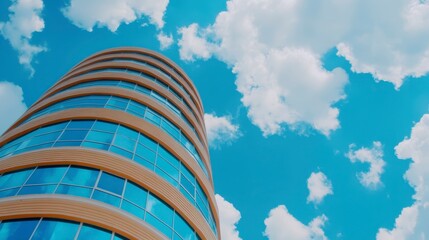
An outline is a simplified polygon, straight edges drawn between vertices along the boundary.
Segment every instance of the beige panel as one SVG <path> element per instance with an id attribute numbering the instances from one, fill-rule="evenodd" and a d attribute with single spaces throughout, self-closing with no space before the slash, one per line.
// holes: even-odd
<path id="1" fill-rule="evenodd" d="M 0 173 L 3 173 L 35 166 L 58 165 L 68 164 L 89 167 L 99 169 L 130 180 L 143 187 L 162 199 L 171 206 L 198 232 L 200 236 L 206 236 L 208 240 L 215 238 L 203 216 L 176 188 L 153 172 L 133 161 L 104 151 L 92 149 L 86 149 L 78 147 L 64 147 L 62 148 L 56 148 L 33 151 L 10 157 L 0 161 Z M 217 207 L 213 195 L 207 195 L 213 213 L 217 213 Z M 219 222 L 217 214 L 214 215 L 215 223 Z M 213 192 L 213 188 L 208 190 Z"/>
<path id="2" fill-rule="evenodd" d="M 117 233 L 130 239 L 137 239 L 160 240 L 167 238 L 159 233 L 153 228 L 143 221 L 129 214 L 114 208 L 106 204 L 87 199 L 69 196 L 57 195 L 25 195 L 0 199 L 0 220 L 27 218 L 39 218 L 39 217 L 63 219 L 91 224 Z"/>

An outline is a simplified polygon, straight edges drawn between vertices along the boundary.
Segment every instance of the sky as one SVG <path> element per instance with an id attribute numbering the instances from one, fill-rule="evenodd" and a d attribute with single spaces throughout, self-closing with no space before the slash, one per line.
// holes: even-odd
<path id="1" fill-rule="evenodd" d="M 343 0 L 312 1 L 308 0 L 230 0 L 226 1 L 166 0 L 62 0 L 58 1 L 28 0 L 0 0 L 0 132 L 4 131 L 53 84 L 79 61 L 98 51 L 117 46 L 136 46 L 158 51 L 177 63 L 195 83 L 203 102 L 222 236 L 224 240 L 253 239 L 290 240 L 325 239 L 374 239 L 378 240 L 429 239 L 429 29 L 429 2 L 425 0 Z"/>

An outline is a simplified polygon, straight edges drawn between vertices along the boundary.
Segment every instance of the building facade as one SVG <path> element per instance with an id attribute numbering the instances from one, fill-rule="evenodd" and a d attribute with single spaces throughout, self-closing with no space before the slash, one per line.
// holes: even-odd
<path id="1" fill-rule="evenodd" d="M 211 168 L 203 118 L 203 107 L 196 88 L 188 77 L 176 64 L 157 53 L 139 48 L 114 48 L 94 54 L 74 67 L 41 97 L 0 139 L 0 239 L 212 239 L 220 239 L 218 214 L 214 194 Z"/>

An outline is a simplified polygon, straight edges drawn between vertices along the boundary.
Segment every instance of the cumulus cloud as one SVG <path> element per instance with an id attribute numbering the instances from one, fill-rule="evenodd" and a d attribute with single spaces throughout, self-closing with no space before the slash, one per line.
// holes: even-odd
<path id="1" fill-rule="evenodd" d="M 212 147 L 216 148 L 223 144 L 230 144 L 234 141 L 241 136 L 238 125 L 234 125 L 231 121 L 230 116 L 217 116 L 213 114 L 204 114 L 204 118 L 209 145 Z"/>
<path id="2" fill-rule="evenodd" d="M 341 126 L 338 120 L 339 111 L 335 104 L 345 97 L 343 89 L 347 82 L 347 76 L 341 68 L 330 71 L 324 69 L 320 59 L 330 49 L 337 48 L 339 56 L 344 56 L 352 65 L 352 71 L 372 74 L 376 80 L 392 82 L 396 88 L 400 87 L 405 77 L 409 76 L 420 77 L 429 71 L 429 25 L 429 1 L 411 0 L 388 1 L 354 0 L 339 1 L 331 0 L 316 3 L 309 0 L 261 0 L 257 1 L 237 0 L 228 0 L 226 11 L 219 13 L 214 23 L 208 26 L 200 27 L 195 23 L 180 29 L 181 38 L 179 42 L 181 58 L 185 60 L 207 59 L 213 56 L 228 64 L 237 76 L 236 83 L 238 91 L 243 95 L 242 102 L 248 109 L 248 117 L 267 135 L 281 133 L 285 125 L 293 129 L 300 129 L 301 122 L 327 135 Z"/>
<path id="3" fill-rule="evenodd" d="M 381 158 L 383 158 L 383 147 L 380 141 L 374 141 L 372 148 L 368 148 L 364 147 L 356 150 L 356 146 L 352 143 L 349 147 L 349 151 L 346 155 L 352 163 L 358 162 L 362 163 L 366 163 L 370 164 L 369 171 L 365 172 L 361 172 L 357 175 L 360 182 L 365 187 L 374 189 L 382 185 L 381 178 L 380 180 L 381 175 L 384 171 L 385 161 Z"/>
<path id="4" fill-rule="evenodd" d="M 4 81 L 0 81 L 0 117 L 1 115 L 0 122 L 0 135 L 26 111 L 27 107 L 24 101 L 22 88 L 10 82 Z"/>
<path id="5" fill-rule="evenodd" d="M 6 22 L 0 22 L 0 32 L 4 38 L 8 40 L 13 48 L 18 51 L 19 57 L 19 63 L 21 64 L 31 72 L 31 77 L 34 73 L 34 70 L 31 64 L 34 56 L 39 53 L 47 50 L 45 47 L 31 44 L 30 42 L 34 32 L 42 32 L 44 28 L 44 20 L 40 17 L 44 6 L 42 0 L 14 0 L 9 8 L 9 20 Z"/>
<path id="6" fill-rule="evenodd" d="M 144 16 L 148 17 L 150 23 L 155 25 L 158 28 L 162 28 L 164 25 L 163 17 L 169 2 L 168 0 L 159 0 L 155 1 L 145 0 L 93 0 L 89 1 L 83 0 L 70 0 L 70 3 L 66 7 L 62 9 L 63 14 L 76 26 L 91 32 L 94 27 L 107 27 L 110 31 L 115 32 L 122 23 L 128 24 Z"/>
<path id="7" fill-rule="evenodd" d="M 313 219 L 310 223 L 306 225 L 302 223 L 293 216 L 284 205 L 281 205 L 271 210 L 270 210 L 268 218 L 265 219 L 264 222 L 266 226 L 264 234 L 268 239 L 273 240 L 282 240 L 286 239 L 291 240 L 325 240 L 327 239 L 322 228 L 328 219 L 325 215 L 322 215 Z"/>
<path id="8" fill-rule="evenodd" d="M 282 133 L 285 126 L 294 129 L 300 129 L 304 126 L 310 126 L 326 135 L 340 126 L 338 119 L 339 110 L 333 105 L 345 97 L 343 88 L 347 81 L 347 76 L 343 70 L 339 69 L 328 71 L 323 68 L 318 49 L 296 44 L 289 44 L 290 36 L 294 35 L 290 20 L 295 18 L 298 5 L 298 1 L 278 1 L 274 0 L 256 1 L 234 0 L 227 2 L 227 11 L 223 12 L 218 15 L 214 24 L 202 29 L 196 24 L 192 24 L 179 30 L 182 37 L 179 41 L 181 59 L 193 61 L 198 58 L 207 59 L 213 55 L 230 65 L 237 77 L 236 81 L 237 89 L 243 96 L 241 101 L 248 109 L 248 115 L 252 122 L 261 129 L 265 136 Z"/>
<path id="9" fill-rule="evenodd" d="M 241 217 L 240 213 L 231 203 L 227 201 L 221 196 L 217 194 L 215 195 L 217 206 L 218 206 L 220 222 L 221 238 L 223 240 L 242 240 L 239 236 L 239 231 L 238 231 L 236 226 L 239 221 Z"/>
<path id="10" fill-rule="evenodd" d="M 334 194 L 333 193 L 332 186 L 331 182 L 323 172 L 312 172 L 310 176 L 307 180 L 307 185 L 309 192 L 309 194 L 307 198 L 307 202 L 314 202 L 312 203 L 317 204 L 321 203 L 325 196 Z"/>
<path id="11" fill-rule="evenodd" d="M 393 239 L 397 240 L 414 239 L 425 239 L 429 237 L 429 228 L 426 227 L 429 220 L 429 134 L 429 114 L 425 114 L 414 126 L 411 131 L 411 136 L 406 138 L 395 147 L 396 156 L 400 159 L 411 159 L 411 163 L 404 176 L 404 177 L 415 190 L 415 194 L 413 198 L 415 201 L 412 206 L 404 208 L 396 220 L 394 229 L 390 230 L 382 228 L 378 231 L 377 240 L 388 240 Z"/>
<path id="12" fill-rule="evenodd" d="M 208 42 L 205 37 L 201 36 L 206 34 L 200 31 L 206 31 L 201 29 L 197 23 L 193 23 L 187 27 L 183 27 L 178 30 L 178 33 L 182 36 L 178 43 L 179 49 L 180 58 L 187 61 L 193 61 L 197 58 L 207 59 L 211 57 L 213 51 L 214 45 Z"/>
<path id="13" fill-rule="evenodd" d="M 174 40 L 171 34 L 169 35 L 167 35 L 162 32 L 160 32 L 159 34 L 158 32 L 157 38 L 160 43 L 160 49 L 163 50 L 168 49 L 174 42 Z"/>

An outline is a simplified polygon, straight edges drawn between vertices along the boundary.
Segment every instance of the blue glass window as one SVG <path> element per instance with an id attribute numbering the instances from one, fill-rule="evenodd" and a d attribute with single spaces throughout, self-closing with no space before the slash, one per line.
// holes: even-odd
<path id="1" fill-rule="evenodd" d="M 99 171 L 92 169 L 81 167 L 70 167 L 67 172 L 63 180 L 62 179 L 62 183 L 67 183 L 84 186 L 94 186 L 99 173 Z"/>
<path id="2" fill-rule="evenodd" d="M 65 240 L 73 240 L 78 229 L 79 228 L 79 224 L 75 222 L 71 222 L 67 221 L 50 219 L 43 219 L 32 236 L 32 240 L 50 240 L 48 239 L 54 240 L 58 239 Z"/>
<path id="3" fill-rule="evenodd" d="M 57 167 L 53 168 L 49 167 L 40 167 L 35 170 L 26 183 L 27 184 L 38 184 L 55 183 L 59 182 L 67 169 L 67 167 L 63 166 L 61 167 Z"/>
<path id="4" fill-rule="evenodd" d="M 116 176 L 112 175 L 108 173 L 103 172 L 99 180 L 98 185 L 99 188 L 106 190 L 119 195 L 122 195 L 122 193 L 124 185 L 125 180 Z"/>
<path id="5" fill-rule="evenodd" d="M 112 233 L 100 228 L 93 226 L 85 224 L 84 223 L 80 230 L 79 235 L 77 239 L 80 240 L 95 240 L 93 239 L 102 240 L 110 240 L 112 235 Z"/>
<path id="6" fill-rule="evenodd" d="M 146 190 L 140 187 L 133 183 L 129 182 L 127 182 L 126 189 L 125 188 L 124 198 L 136 204 L 141 207 L 145 207 L 146 206 L 147 192 Z"/>
<path id="7" fill-rule="evenodd" d="M 26 219 L 24 220 L 10 220 L 2 221 L 0 225 L 0 239 L 5 240 L 28 240 L 33 232 L 36 226 L 39 221 L 38 219 Z"/>
<path id="8" fill-rule="evenodd" d="M 23 170 L 12 172 L 7 173 L 1 176 L 0 177 L 0 189 L 5 189 L 15 187 L 17 187 L 24 184 L 30 174 L 32 173 L 33 169 L 27 169 Z"/>

